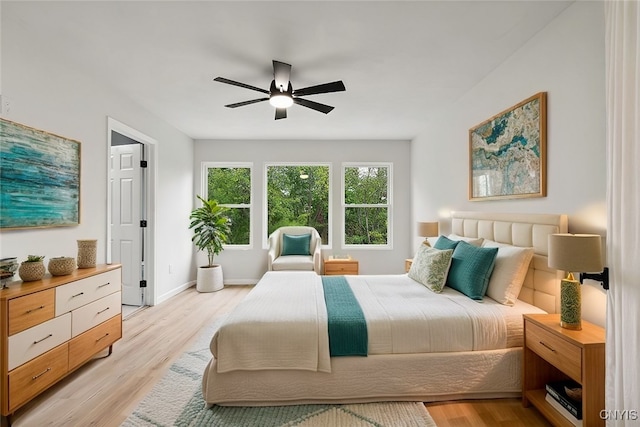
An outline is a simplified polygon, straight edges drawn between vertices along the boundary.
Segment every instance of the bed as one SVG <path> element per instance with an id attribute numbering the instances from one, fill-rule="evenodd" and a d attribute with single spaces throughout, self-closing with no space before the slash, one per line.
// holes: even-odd
<path id="1" fill-rule="evenodd" d="M 339 340 L 328 338 L 327 315 L 320 277 L 311 272 L 269 272 L 229 315 L 211 341 L 212 357 L 203 375 L 203 396 L 207 404 L 260 406 L 311 403 L 346 403 L 384 401 L 429 401 L 476 398 L 514 397 L 521 393 L 522 313 L 555 312 L 559 309 L 559 273 L 547 266 L 547 238 L 548 234 L 568 232 L 566 215 L 453 212 L 451 216 L 451 234 L 456 240 L 475 241 L 505 254 L 520 248 L 533 248 L 517 298 L 508 305 L 487 297 L 478 302 L 446 286 L 438 295 L 407 275 L 352 276 L 346 279 L 366 318 L 368 353 L 365 357 L 356 352 L 335 354 L 334 344 Z"/>

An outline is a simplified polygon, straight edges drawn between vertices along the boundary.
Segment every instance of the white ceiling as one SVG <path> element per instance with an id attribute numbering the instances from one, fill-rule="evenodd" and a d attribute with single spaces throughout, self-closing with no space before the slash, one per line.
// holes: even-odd
<path id="1" fill-rule="evenodd" d="M 475 1 L 299 1 L 295 2 L 143 1 L 2 2 L 2 19 L 16 20 L 36 37 L 41 37 L 49 51 L 128 97 L 194 139 L 412 139 L 436 111 L 454 102 L 572 3 L 568 1 Z M 288 119 L 275 121 L 273 107 L 264 102 L 230 110 L 223 105 L 261 97 L 261 93 L 212 81 L 217 75 L 267 89 L 272 78 L 271 59 L 291 63 L 293 89 L 338 80 L 344 81 L 347 91 L 307 97 L 336 107 L 327 115 L 296 105 L 289 109 Z"/>

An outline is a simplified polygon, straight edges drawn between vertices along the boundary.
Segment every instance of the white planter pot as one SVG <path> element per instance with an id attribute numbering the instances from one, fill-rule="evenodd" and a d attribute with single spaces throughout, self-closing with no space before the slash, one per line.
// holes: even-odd
<path id="1" fill-rule="evenodd" d="M 197 275 L 196 288 L 198 292 L 211 292 L 220 290 L 224 288 L 223 279 L 223 274 L 221 265 L 215 265 L 211 267 L 202 266 L 198 268 Z"/>

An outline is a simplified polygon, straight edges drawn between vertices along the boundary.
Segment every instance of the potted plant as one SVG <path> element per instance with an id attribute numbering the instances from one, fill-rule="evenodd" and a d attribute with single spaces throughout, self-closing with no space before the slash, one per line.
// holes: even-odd
<path id="1" fill-rule="evenodd" d="M 207 251 L 208 264 L 203 266 L 198 266 L 196 285 L 196 289 L 200 292 L 210 292 L 219 290 L 223 288 L 223 280 L 222 267 L 213 263 L 214 256 L 219 254 L 224 249 L 223 244 L 227 242 L 230 231 L 230 220 L 226 213 L 228 209 L 218 205 L 217 200 L 206 200 L 199 196 L 196 197 L 202 202 L 202 206 L 193 210 L 190 215 L 191 222 L 189 228 L 193 230 L 194 234 L 192 240 L 199 251 Z"/>
<path id="2" fill-rule="evenodd" d="M 45 256 L 28 255 L 27 260 L 23 261 L 20 266 L 18 270 L 19 275 L 21 279 L 25 282 L 38 280 L 42 279 L 46 271 L 44 265 L 43 261 Z"/>

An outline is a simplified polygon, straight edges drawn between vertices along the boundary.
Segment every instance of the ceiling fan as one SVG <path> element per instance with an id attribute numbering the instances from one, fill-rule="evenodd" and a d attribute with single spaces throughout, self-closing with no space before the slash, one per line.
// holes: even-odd
<path id="1" fill-rule="evenodd" d="M 345 87 L 342 81 L 336 81 L 294 90 L 290 81 L 291 65 L 279 61 L 273 60 L 273 73 L 274 77 L 269 90 L 262 89 L 257 87 L 221 77 L 217 77 L 213 80 L 219 82 L 237 86 L 256 91 L 270 95 L 266 97 L 225 105 L 225 107 L 234 108 L 252 104 L 264 101 L 269 101 L 271 105 L 276 108 L 275 116 L 275 120 L 287 118 L 287 108 L 294 104 L 300 105 L 326 114 L 333 110 L 334 107 L 306 99 L 300 97 L 311 95 L 334 92 L 345 91 Z"/>

